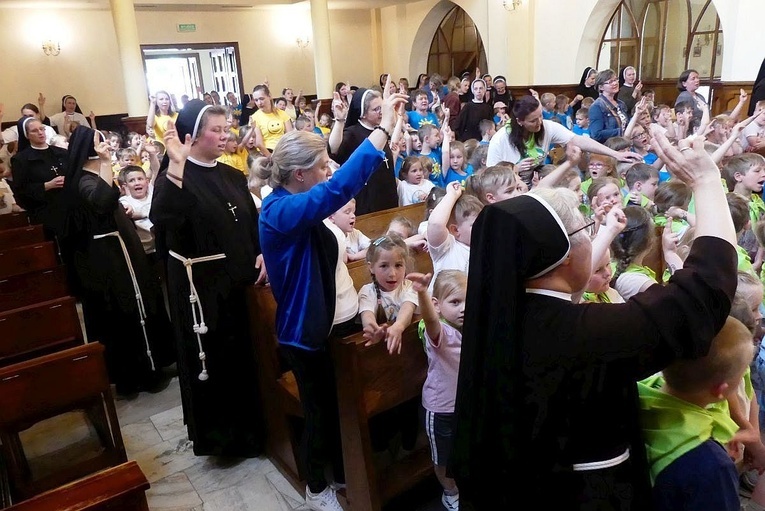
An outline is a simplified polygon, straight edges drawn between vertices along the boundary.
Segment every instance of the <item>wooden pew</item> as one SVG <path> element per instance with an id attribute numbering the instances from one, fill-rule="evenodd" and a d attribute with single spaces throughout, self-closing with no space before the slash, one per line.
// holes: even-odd
<path id="1" fill-rule="evenodd" d="M 106 468 L 116 466 L 127 461 L 104 359 L 104 347 L 98 343 L 91 343 L 22 362 L 0 369 L 0 446 L 7 469 L 12 497 L 16 500 L 26 499 Z M 84 410 L 95 428 L 101 443 L 101 448 L 97 455 L 56 468 L 55 472 L 41 476 L 33 473 L 18 434 L 39 422 L 68 412 Z"/>
<path id="2" fill-rule="evenodd" d="M 15 275 L 5 278 L 0 278 L 0 311 L 5 311 L 69 295 L 66 274 L 66 270 L 62 264 L 53 268 Z"/>
<path id="3" fill-rule="evenodd" d="M 0 278 L 6 277 L 38 270 L 43 270 L 52 268 L 59 264 L 54 245 L 52 241 L 6 249 L 0 250 Z"/>
<path id="4" fill-rule="evenodd" d="M 355 228 L 364 234 L 372 240 L 386 233 L 391 220 L 396 216 L 401 215 L 409 219 L 414 224 L 415 228 L 424 220 L 425 210 L 425 203 L 419 203 L 414 205 L 397 208 L 394 208 L 358 216 L 355 222 Z"/>
<path id="5" fill-rule="evenodd" d="M 331 343 L 337 378 L 348 499 L 351 510 L 380 510 L 383 504 L 432 473 L 432 463 L 427 449 L 421 449 L 403 460 L 379 471 L 374 465 L 370 440 L 368 419 L 420 395 L 427 368 L 427 360 L 418 335 L 416 321 L 405 331 L 401 355 L 388 355 L 384 342 L 367 348 L 361 333 L 342 339 L 333 339 Z M 274 324 L 276 305 L 270 288 L 251 286 L 248 290 L 248 306 L 251 313 L 251 337 L 259 364 L 259 382 L 263 398 L 267 431 L 267 455 L 298 492 L 303 494 L 305 485 L 298 456 L 299 440 L 299 420 L 302 414 L 297 386 L 293 374 L 280 362 Z"/>
<path id="6" fill-rule="evenodd" d="M 0 343 L 0 366 L 4 366 L 51 352 L 76 346 L 83 343 L 84 339 L 74 297 L 64 297 L 19 308 L 8 311 L 0 312 L 0 329 L 3 333 Z"/>
<path id="7" fill-rule="evenodd" d="M 12 213 L 0 215 L 0 230 L 5 230 L 15 228 L 28 226 L 30 223 L 27 214 L 24 212 L 20 213 Z"/>
<path id="8" fill-rule="evenodd" d="M 144 492 L 151 486 L 135 460 L 103 470 L 20 502 L 8 508 L 6 511 L 150 511 Z"/>
<path id="9" fill-rule="evenodd" d="M 427 372 L 427 358 L 417 331 L 416 318 L 403 334 L 401 354 L 389 355 L 385 343 L 368 346 L 360 333 L 341 339 L 335 339 L 331 344 L 336 374 L 344 462 L 346 477 L 346 495 L 352 511 L 380 511 L 385 503 L 434 473 L 428 445 L 416 449 L 405 458 L 386 467 L 376 467 L 370 440 L 369 419 L 379 414 L 420 396 Z"/>
<path id="10" fill-rule="evenodd" d="M 45 241 L 44 231 L 42 225 L 32 225 L 28 226 L 20 227 L 4 230 L 0 230 L 0 250 L 32 244 L 38 244 Z"/>

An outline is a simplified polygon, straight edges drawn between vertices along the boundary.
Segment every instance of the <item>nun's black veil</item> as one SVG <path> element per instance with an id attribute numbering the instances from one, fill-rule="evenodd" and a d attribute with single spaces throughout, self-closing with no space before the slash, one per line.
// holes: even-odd
<path id="1" fill-rule="evenodd" d="M 26 123 L 36 119 L 33 117 L 21 117 L 17 122 L 18 137 L 17 148 L 17 152 L 20 152 L 32 146 L 31 145 L 27 136 L 26 131 Z"/>
<path id="2" fill-rule="evenodd" d="M 346 128 L 350 127 L 358 123 L 363 114 L 362 113 L 364 96 L 368 89 L 364 88 L 359 88 L 354 93 L 351 101 L 349 105 L 349 109 L 346 121 Z"/>
<path id="3" fill-rule="evenodd" d="M 523 418 L 518 416 L 526 396 L 518 378 L 522 367 L 523 349 L 519 327 L 525 306 L 525 284 L 527 280 L 543 275 L 559 265 L 568 255 L 570 248 L 569 239 L 557 215 L 540 197 L 529 194 L 487 206 L 478 217 L 472 229 L 470 267 L 455 411 L 455 434 L 449 472 L 456 480 L 461 493 L 471 502 L 491 501 L 492 495 L 481 495 L 478 488 L 495 487 L 499 489 L 522 468 L 511 461 L 524 458 Z"/>
<path id="4" fill-rule="evenodd" d="M 765 59 L 763 59 L 759 72 L 755 80 L 750 100 L 748 111 L 749 116 L 753 115 L 756 108 L 756 104 L 758 101 L 765 100 Z"/>
<path id="5" fill-rule="evenodd" d="M 79 214 L 81 202 L 79 195 L 79 183 L 85 172 L 84 166 L 90 157 L 97 157 L 94 145 L 94 139 L 95 131 L 89 127 L 80 124 L 72 133 L 69 139 L 69 152 L 63 189 L 66 221 L 64 233 L 65 237 L 75 235 L 81 232 L 84 227 Z"/>

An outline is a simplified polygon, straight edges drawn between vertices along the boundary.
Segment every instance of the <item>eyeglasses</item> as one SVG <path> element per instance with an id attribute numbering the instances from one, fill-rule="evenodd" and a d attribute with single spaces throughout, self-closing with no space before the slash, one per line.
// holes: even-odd
<path id="1" fill-rule="evenodd" d="M 614 78 L 614 79 L 609 80 L 603 83 L 606 85 L 611 85 L 616 84 L 619 82 L 618 78 Z"/>
<path id="2" fill-rule="evenodd" d="M 587 229 L 587 234 L 592 236 L 593 232 L 593 228 L 595 224 L 595 220 L 590 220 L 590 221 L 581 227 L 567 234 L 570 237 L 586 229 Z"/>
<path id="3" fill-rule="evenodd" d="M 635 140 L 640 138 L 647 137 L 647 133 L 646 132 L 642 132 L 637 134 L 636 134 L 631 137 L 632 140 Z"/>

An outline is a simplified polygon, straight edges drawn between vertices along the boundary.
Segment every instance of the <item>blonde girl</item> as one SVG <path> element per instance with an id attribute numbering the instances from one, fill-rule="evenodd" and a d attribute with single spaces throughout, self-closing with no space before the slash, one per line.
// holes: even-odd
<path id="1" fill-rule="evenodd" d="M 398 188 L 399 206 L 406 206 L 423 202 L 427 199 L 428 194 L 435 185 L 429 180 L 426 177 L 421 158 L 417 156 L 410 156 L 405 158 L 399 172 Z"/>
<path id="2" fill-rule="evenodd" d="M 359 311 L 367 346 L 385 339 L 389 353 L 400 353 L 402 334 L 411 321 L 417 306 L 417 296 L 412 287 L 412 282 L 405 278 L 409 253 L 403 237 L 395 233 L 389 233 L 378 238 L 371 243 L 366 255 L 366 261 L 372 276 L 372 282 L 363 286 L 359 292 Z"/>

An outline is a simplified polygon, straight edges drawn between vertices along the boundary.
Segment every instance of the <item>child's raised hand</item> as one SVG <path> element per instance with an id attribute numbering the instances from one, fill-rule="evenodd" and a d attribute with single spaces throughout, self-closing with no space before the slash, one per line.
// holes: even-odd
<path id="1" fill-rule="evenodd" d="M 383 99 L 384 99 L 388 98 L 391 94 L 391 87 L 390 89 L 391 81 L 391 76 L 392 76 L 389 72 L 387 75 L 385 84 L 383 90 Z"/>
<path id="2" fill-rule="evenodd" d="M 432 277 L 431 273 L 424 274 L 415 272 L 407 275 L 406 278 L 412 282 L 413 289 L 418 293 L 423 292 L 427 292 Z"/>
<path id="3" fill-rule="evenodd" d="M 667 222 L 662 232 L 662 248 L 663 252 L 676 252 L 679 243 L 680 233 L 672 232 L 672 223 L 673 219 L 671 216 L 667 216 Z"/>
<path id="4" fill-rule="evenodd" d="M 610 208 L 607 214 L 604 214 L 604 221 L 603 227 L 618 233 L 622 232 L 626 226 L 627 220 L 626 216 L 621 208 L 617 206 Z"/>
<path id="5" fill-rule="evenodd" d="M 111 161 L 111 148 L 107 141 L 101 141 L 101 134 L 99 131 L 95 131 L 94 134 L 94 141 L 93 141 L 96 154 L 97 154 L 102 161 Z"/>
<path id="6" fill-rule="evenodd" d="M 446 186 L 446 194 L 451 197 L 455 200 L 461 196 L 463 191 L 461 183 L 458 181 L 453 181 Z"/>
<path id="7" fill-rule="evenodd" d="M 665 136 L 660 132 L 654 130 L 653 135 L 652 146 L 661 160 L 665 163 L 674 176 L 693 188 L 693 184 L 700 180 L 719 180 L 720 173 L 718 167 L 704 148 L 705 140 L 701 137 L 692 137 L 678 141 L 678 148 L 673 147 Z"/>
<path id="8" fill-rule="evenodd" d="M 537 91 L 533 89 L 529 89 L 530 94 L 538 101 L 539 101 L 539 95 Z"/>
<path id="9" fill-rule="evenodd" d="M 755 111 L 753 115 L 734 125 L 731 131 L 731 136 L 738 137 L 746 126 L 748 126 L 754 119 L 760 115 L 761 111 L 759 109 Z"/>
<path id="10" fill-rule="evenodd" d="M 41 91 L 38 95 L 38 104 L 41 108 L 42 107 L 44 106 L 46 102 L 46 98 Z"/>
<path id="11" fill-rule="evenodd" d="M 403 332 L 404 328 L 395 322 L 394 324 L 389 326 L 386 333 L 385 338 L 389 354 L 401 354 L 401 349 Z"/>
<path id="12" fill-rule="evenodd" d="M 583 95 L 579 94 L 577 94 L 574 98 L 573 102 L 576 103 L 581 101 L 584 99 Z"/>

